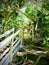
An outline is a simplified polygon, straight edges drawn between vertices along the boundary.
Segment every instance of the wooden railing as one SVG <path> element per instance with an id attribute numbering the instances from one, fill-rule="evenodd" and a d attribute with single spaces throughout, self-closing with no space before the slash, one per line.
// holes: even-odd
<path id="1" fill-rule="evenodd" d="M 17 50 L 19 45 L 20 45 L 22 38 L 19 36 L 19 37 L 17 37 L 17 39 L 14 40 L 14 39 L 21 32 L 21 30 L 18 30 L 17 32 L 14 33 L 14 28 L 13 28 L 10 30 L 1 35 L 0 35 L 0 40 L 1 38 L 5 37 L 5 39 L 4 40 L 0 42 L 0 65 L 8 65 L 8 63 L 11 63 L 12 62 L 13 56 L 16 53 Z M 7 35 L 9 35 L 8 38 Z M 12 32 L 12 34 L 11 33 Z M 10 35 L 9 34 L 10 34 Z"/>
<path id="2" fill-rule="evenodd" d="M 8 35 L 13 32 L 14 32 L 14 28 L 12 28 L 12 29 L 5 32 L 4 34 L 0 35 L 0 39 L 7 36 Z"/>

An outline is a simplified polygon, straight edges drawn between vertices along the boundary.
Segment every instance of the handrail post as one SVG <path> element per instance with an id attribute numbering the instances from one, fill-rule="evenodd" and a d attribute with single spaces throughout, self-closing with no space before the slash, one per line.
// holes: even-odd
<path id="1" fill-rule="evenodd" d="M 10 64 L 12 62 L 13 56 L 13 44 L 14 38 L 12 38 L 10 42 Z M 13 33 L 14 35 L 14 30 Z"/>
<path id="2" fill-rule="evenodd" d="M 12 49 L 13 47 L 13 39 L 11 39 L 10 44 L 10 64 L 12 62 L 13 54 L 12 55 L 13 51 Z"/>

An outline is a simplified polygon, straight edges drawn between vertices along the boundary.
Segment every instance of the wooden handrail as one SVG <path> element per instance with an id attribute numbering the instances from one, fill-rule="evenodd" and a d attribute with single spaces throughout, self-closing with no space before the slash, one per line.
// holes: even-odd
<path id="1" fill-rule="evenodd" d="M 0 56 L 0 60 L 1 60 L 0 64 L 3 65 L 3 63 L 6 64 L 7 65 L 7 63 L 6 62 L 11 63 L 12 61 L 13 56 L 16 52 L 17 48 L 21 42 L 21 37 L 19 35 L 18 39 L 14 40 L 15 37 L 20 33 L 22 29 L 18 30 L 17 32 L 13 33 L 14 29 L 13 27 L 12 29 L 8 31 L 1 35 L 0 34 L 0 39 L 8 35 L 8 37 L 4 38 L 5 39 L 1 41 L 0 44 L 0 51 L 3 50 L 3 51 Z M 9 33 L 13 32 L 12 33 L 12 34 Z M 9 60 L 8 58 L 9 56 Z M 10 35 L 9 36 L 9 34 L 10 34 Z M 10 44 L 10 45 L 9 46 L 9 44 Z M 7 60 L 6 61 L 6 59 L 7 59 Z M 4 62 L 5 60 L 5 63 Z"/>
<path id="2" fill-rule="evenodd" d="M 22 30 L 19 30 L 15 33 L 14 33 L 1 42 L 0 43 L 0 49 L 2 49 L 7 45 L 10 40 L 14 38 L 17 34 L 20 34 L 18 33 Z"/>
<path id="3" fill-rule="evenodd" d="M 8 64 L 10 61 L 10 55 L 11 55 L 9 51 L 5 56 L 6 57 L 2 58 L 2 62 L 1 60 L 0 65 L 8 65 Z M 22 40 L 21 36 L 16 42 L 15 40 L 15 43 L 12 49 L 13 49 L 13 51 L 12 55 L 14 56 L 14 55 L 17 51 L 21 42 L 21 38 Z"/>
<path id="4" fill-rule="evenodd" d="M 0 55 L 0 59 L 2 59 L 3 56 L 8 52 L 10 48 L 9 47 Z M 19 37 L 17 40 L 13 42 L 13 45 L 20 39 Z"/>
<path id="5" fill-rule="evenodd" d="M 14 29 L 13 27 L 12 29 L 11 29 L 7 31 L 3 34 L 0 35 L 0 39 L 8 35 L 15 30 Z"/>

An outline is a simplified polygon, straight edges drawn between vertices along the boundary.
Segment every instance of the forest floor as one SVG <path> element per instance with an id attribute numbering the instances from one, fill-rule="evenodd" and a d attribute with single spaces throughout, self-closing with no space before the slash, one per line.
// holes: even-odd
<path id="1" fill-rule="evenodd" d="M 15 55 L 13 59 L 14 59 L 13 62 L 14 64 L 12 65 L 16 64 L 14 65 L 49 65 L 49 55 L 48 57 L 49 54 L 47 54 L 47 51 L 49 51 L 49 48 L 46 47 L 46 48 L 43 46 L 37 45 L 39 46 L 35 45 L 39 43 L 36 43 L 32 42 L 31 36 L 27 35 L 27 37 L 25 34 L 23 45 L 19 47 L 21 48 L 18 49 L 18 51 Z"/>

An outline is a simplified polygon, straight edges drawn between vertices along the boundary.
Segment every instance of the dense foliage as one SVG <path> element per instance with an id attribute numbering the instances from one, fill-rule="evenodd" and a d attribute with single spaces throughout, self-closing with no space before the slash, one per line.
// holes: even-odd
<path id="1" fill-rule="evenodd" d="M 0 33 L 3 33 L 7 30 L 13 27 L 15 27 L 17 30 L 18 26 L 17 28 L 18 24 L 18 22 L 16 20 L 18 14 L 17 10 L 24 4 L 24 0 L 0 0 L 0 21 L 1 23 L 0 24 L 2 25 L 2 29 L 1 27 L 2 31 Z M 20 7 L 20 5 L 21 5 L 21 6 Z"/>
<path id="2" fill-rule="evenodd" d="M 38 5 L 34 4 L 30 3 L 31 2 L 27 3 L 26 8 L 24 13 L 20 12 L 22 13 L 20 13 L 19 9 L 23 7 L 22 6 L 26 3 L 25 2 L 24 0 L 0 0 L 0 33 L 3 33 L 7 30 L 13 27 L 17 30 L 18 28 L 23 27 L 21 28 L 25 28 L 31 23 L 28 21 L 32 21 L 34 25 L 34 32 L 35 36 L 42 37 L 40 38 L 45 38 L 45 39 L 49 37 L 49 33 L 48 35 L 49 31 L 49 5 L 48 1 L 44 0 L 46 1 L 43 1 L 42 5 L 41 3 L 36 4 Z"/>
<path id="3" fill-rule="evenodd" d="M 49 8 L 48 10 L 49 6 L 48 8 L 49 4 L 46 3 L 44 7 L 43 3 L 40 7 L 38 4 L 38 6 L 30 4 L 27 5 L 25 13 L 26 13 L 26 16 L 27 14 L 29 18 L 33 20 L 35 26 L 35 28 L 37 24 L 37 29 L 36 30 L 38 34 L 42 37 L 49 37 L 49 33 L 48 35 L 49 31 Z"/>

